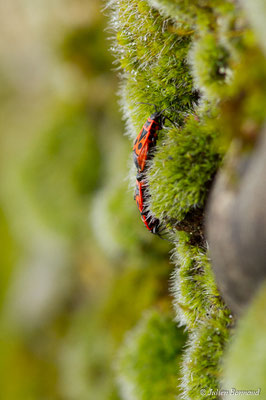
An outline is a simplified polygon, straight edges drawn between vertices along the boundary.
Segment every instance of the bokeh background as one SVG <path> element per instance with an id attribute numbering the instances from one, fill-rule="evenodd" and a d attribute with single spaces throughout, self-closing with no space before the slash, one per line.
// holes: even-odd
<path id="1" fill-rule="evenodd" d="M 146 310 L 171 315 L 171 301 L 167 290 L 170 267 L 168 259 L 169 244 L 153 237 L 143 227 L 133 200 L 133 193 L 128 177 L 131 143 L 123 135 L 124 128 L 118 106 L 116 66 L 109 50 L 112 43 L 106 39 L 112 34 L 106 30 L 108 16 L 102 11 L 104 4 L 97 0 L 15 0 L 0 2 L 0 144 L 1 158 L 0 203 L 0 378 L 1 398 L 7 400 L 20 399 L 113 400 L 119 398 L 114 372 L 117 352 L 127 331 L 134 326 Z"/>

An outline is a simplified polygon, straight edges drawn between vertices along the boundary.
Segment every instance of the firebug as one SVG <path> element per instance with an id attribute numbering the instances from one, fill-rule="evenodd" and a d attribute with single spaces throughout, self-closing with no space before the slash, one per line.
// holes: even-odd
<path id="1" fill-rule="evenodd" d="M 149 211 L 146 207 L 146 202 L 148 197 L 147 188 L 147 184 L 137 176 L 136 182 L 135 197 L 134 197 L 141 215 L 141 218 L 143 222 L 149 231 L 154 234 L 158 234 L 159 233 L 160 221 L 156 218 L 151 216 Z"/>

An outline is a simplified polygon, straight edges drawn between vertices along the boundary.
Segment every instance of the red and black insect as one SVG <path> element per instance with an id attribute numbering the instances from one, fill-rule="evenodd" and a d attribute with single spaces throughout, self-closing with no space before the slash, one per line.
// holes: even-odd
<path id="1" fill-rule="evenodd" d="M 146 166 L 147 160 L 151 159 L 152 150 L 155 148 L 158 136 L 158 130 L 162 129 L 161 122 L 161 115 L 158 113 L 153 113 L 148 119 L 143 126 L 134 143 L 133 152 L 133 156 L 135 165 L 138 171 L 139 172 L 143 172 Z"/>
<path id="2" fill-rule="evenodd" d="M 149 196 L 147 190 L 147 184 L 142 180 L 140 176 L 137 175 L 136 183 L 135 196 L 136 197 L 134 197 L 141 215 L 141 218 L 143 222 L 149 231 L 154 234 L 159 234 L 160 230 L 160 221 L 156 218 L 150 215 L 150 213 L 145 204 Z"/>
<path id="3" fill-rule="evenodd" d="M 172 122 L 169 118 L 163 115 L 164 110 L 158 112 L 154 104 L 155 112 L 147 120 L 143 126 L 134 143 L 133 150 L 133 154 L 134 162 L 138 172 L 143 172 L 145 169 L 147 164 L 147 160 L 150 160 L 152 157 L 154 148 L 155 148 L 158 137 L 158 131 L 162 129 L 166 118 Z M 143 104 L 150 104 L 148 103 L 140 103 Z"/>
<path id="4" fill-rule="evenodd" d="M 141 218 L 148 230 L 155 234 L 159 234 L 160 221 L 156 218 L 151 216 L 150 212 L 147 208 L 147 201 L 150 195 L 147 184 L 144 182 L 147 169 L 147 161 L 152 159 L 158 138 L 158 131 L 163 128 L 165 120 L 168 119 L 172 122 L 169 118 L 163 115 L 165 110 L 157 111 L 156 107 L 154 104 L 155 112 L 147 120 L 143 126 L 134 143 L 133 152 L 134 163 L 137 169 L 137 176 L 135 198 L 138 208 L 141 214 Z M 148 103 L 139 103 L 144 104 L 153 105 Z"/>

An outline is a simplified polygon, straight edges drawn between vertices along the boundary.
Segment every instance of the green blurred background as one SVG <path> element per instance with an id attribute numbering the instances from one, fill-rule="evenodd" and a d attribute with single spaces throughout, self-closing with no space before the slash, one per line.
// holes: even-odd
<path id="1" fill-rule="evenodd" d="M 143 227 L 133 200 L 133 193 L 129 177 L 131 144 L 124 136 L 117 96 L 118 83 L 107 37 L 112 35 L 106 31 L 107 17 L 101 12 L 104 4 L 97 0 L 16 0 L 0 3 L 0 135 L 1 139 L 0 234 L 1 247 L 0 258 L 0 333 L 0 398 L 5 400 L 22 399 L 53 399 L 102 400 L 120 399 L 114 375 L 116 355 L 127 331 L 133 327 L 147 309 L 171 318 L 171 306 L 167 290 L 170 267 L 168 260 L 169 243 L 153 237 Z M 174 329 L 169 321 L 169 333 Z M 165 326 L 163 321 L 158 326 Z"/>

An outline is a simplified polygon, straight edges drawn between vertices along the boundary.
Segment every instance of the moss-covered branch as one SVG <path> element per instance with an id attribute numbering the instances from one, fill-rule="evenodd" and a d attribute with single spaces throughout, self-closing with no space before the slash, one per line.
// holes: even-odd
<path id="1" fill-rule="evenodd" d="M 153 111 L 151 106 L 137 104 L 141 102 L 154 103 L 158 109 L 167 109 L 166 113 L 174 122 L 163 129 L 160 134 L 155 154 L 150 164 L 147 176 L 151 197 L 149 203 L 150 212 L 171 231 L 171 240 L 176 244 L 173 251 L 176 267 L 173 282 L 177 321 L 186 326 L 189 332 L 189 339 L 183 362 L 181 381 L 183 399 L 194 399 L 217 398 L 216 394 L 210 395 L 210 389 L 214 392 L 218 389 L 221 370 L 220 363 L 233 321 L 232 315 L 223 302 L 217 289 L 204 242 L 202 224 L 206 202 L 213 179 L 232 140 L 237 140 L 241 152 L 250 150 L 254 146 L 265 117 L 265 60 L 240 6 L 234 2 L 223 0 L 212 1 L 150 0 L 130 1 L 111 2 L 113 27 L 115 32 L 114 46 L 121 78 L 121 103 L 127 125 L 127 132 L 131 138 L 135 138 L 146 119 Z M 205 395 L 201 389 L 206 389 Z"/>

